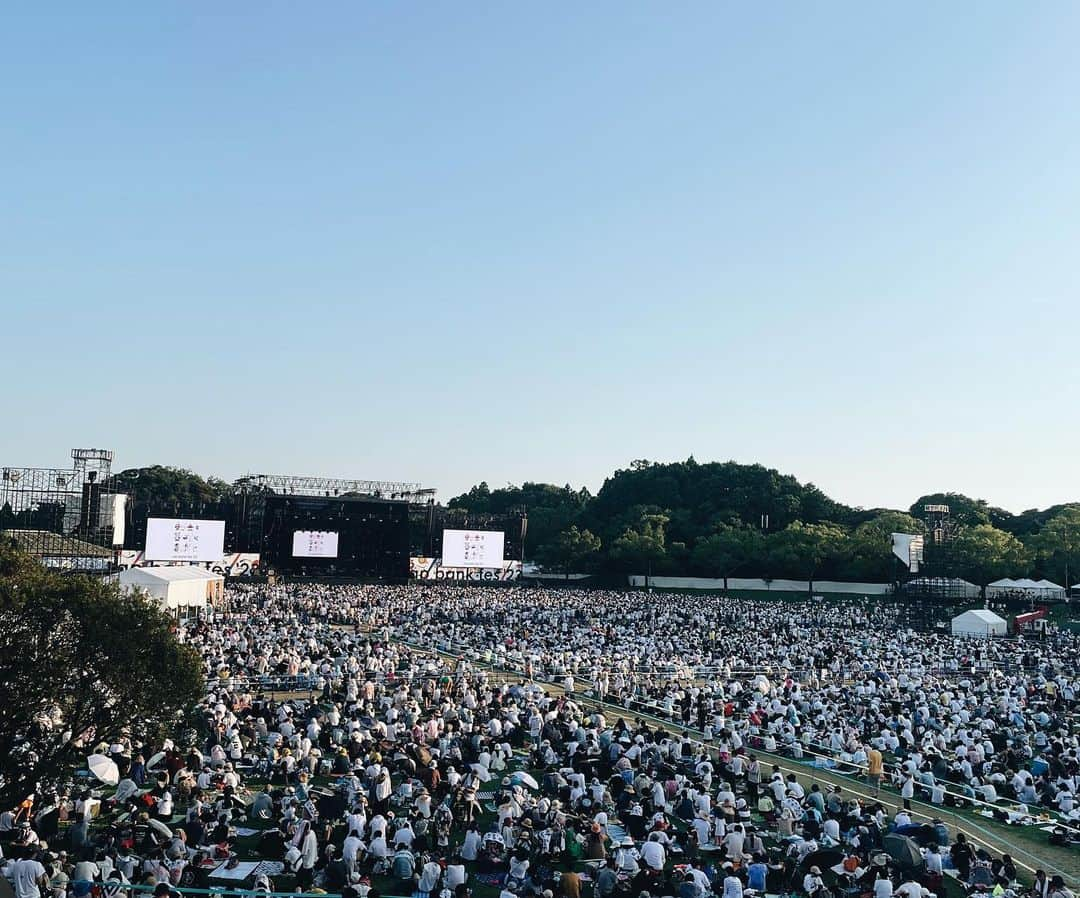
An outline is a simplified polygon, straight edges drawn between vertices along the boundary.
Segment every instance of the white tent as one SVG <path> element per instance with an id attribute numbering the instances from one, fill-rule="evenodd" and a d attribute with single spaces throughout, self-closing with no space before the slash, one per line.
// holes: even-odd
<path id="1" fill-rule="evenodd" d="M 140 589 L 159 601 L 166 610 L 177 613 L 182 609 L 187 613 L 196 612 L 209 604 L 220 600 L 223 594 L 224 576 L 196 566 L 169 566 L 165 567 L 137 567 L 122 571 L 119 575 L 120 587 L 128 591 Z"/>
<path id="2" fill-rule="evenodd" d="M 1062 599 L 1066 596 L 1064 588 L 1046 579 L 1036 581 L 1029 578 L 1016 579 L 1004 578 L 988 584 L 987 591 L 988 597 L 1016 596 L 1020 595 L 1031 598 Z"/>
<path id="3" fill-rule="evenodd" d="M 959 636 L 993 637 L 1006 635 L 1008 626 L 1005 620 L 993 612 L 986 609 L 968 609 L 952 619 L 952 634 Z"/>
<path id="4" fill-rule="evenodd" d="M 1063 599 L 1065 598 L 1065 588 L 1045 578 L 1036 582 L 1048 597 Z"/>

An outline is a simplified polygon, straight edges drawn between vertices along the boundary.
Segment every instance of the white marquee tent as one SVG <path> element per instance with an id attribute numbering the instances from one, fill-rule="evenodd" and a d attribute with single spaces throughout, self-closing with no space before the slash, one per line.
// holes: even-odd
<path id="1" fill-rule="evenodd" d="M 988 584 L 987 589 L 988 597 L 1014 596 L 1021 595 L 1032 598 L 1055 599 L 1065 599 L 1065 588 L 1046 579 L 1037 581 L 1027 578 L 1018 579 L 1004 578 Z"/>
<path id="2" fill-rule="evenodd" d="M 952 619 L 952 634 L 960 636 L 994 637 L 1007 635 L 1008 626 L 1006 620 L 993 612 L 986 609 L 968 609 Z"/>
<path id="3" fill-rule="evenodd" d="M 140 589 L 159 601 L 168 612 L 192 614 L 223 598 L 224 576 L 196 566 L 169 566 L 164 567 L 135 567 L 123 571 L 118 575 L 121 588 L 127 590 Z"/>

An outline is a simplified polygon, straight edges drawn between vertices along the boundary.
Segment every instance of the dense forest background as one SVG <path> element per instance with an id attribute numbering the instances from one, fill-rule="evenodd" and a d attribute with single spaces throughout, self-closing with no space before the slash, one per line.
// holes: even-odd
<path id="1" fill-rule="evenodd" d="M 595 496 L 585 489 L 530 482 L 491 489 L 485 482 L 446 502 L 448 508 L 488 514 L 527 513 L 526 558 L 553 570 L 619 575 L 627 572 L 707 576 L 890 581 L 898 574 L 888 535 L 893 532 L 925 533 L 924 504 L 947 504 L 958 527 L 953 554 L 956 569 L 950 573 L 982 585 L 1004 576 L 1045 578 L 1069 587 L 1068 580 L 1080 581 L 1080 501 L 1015 514 L 953 491 L 918 496 L 907 509 L 854 508 L 833 500 L 814 485 L 757 464 L 699 463 L 692 458 L 674 464 L 638 460 L 610 475 Z M 157 513 L 214 513 L 232 503 L 232 485 L 166 465 L 127 470 L 115 475 L 113 485 Z M 0 529 L 10 525 L 11 509 L 0 509 Z"/>

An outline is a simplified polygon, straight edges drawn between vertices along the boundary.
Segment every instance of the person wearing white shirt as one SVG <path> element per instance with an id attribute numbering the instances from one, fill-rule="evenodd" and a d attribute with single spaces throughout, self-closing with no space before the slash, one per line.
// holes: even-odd
<path id="1" fill-rule="evenodd" d="M 834 844 L 838 844 L 840 840 L 840 828 L 839 821 L 834 818 L 827 818 L 824 822 L 822 829 L 824 836 L 831 840 Z"/>
<path id="2" fill-rule="evenodd" d="M 352 829 L 344 841 L 342 852 L 342 859 L 350 876 L 357 870 L 357 865 L 359 861 L 358 855 L 364 848 L 364 844 L 356 829 Z"/>
<path id="3" fill-rule="evenodd" d="M 377 860 L 385 860 L 389 854 L 387 841 L 381 829 L 373 831 L 373 837 L 369 846 L 369 853 L 371 857 Z"/>
<path id="4" fill-rule="evenodd" d="M 743 885 L 741 880 L 730 869 L 723 880 L 722 893 L 722 898 L 743 898 Z M 707 890 L 702 893 L 708 894 Z"/>
<path id="5" fill-rule="evenodd" d="M 897 898 L 921 898 L 922 894 L 922 886 L 913 880 L 908 879 L 895 890 L 894 895 Z"/>
<path id="6" fill-rule="evenodd" d="M 13 862 L 8 869 L 8 875 L 11 880 L 15 898 L 41 898 L 41 889 L 47 885 L 46 870 L 40 862 L 31 858 L 23 858 Z"/>
<path id="7" fill-rule="evenodd" d="M 471 828 L 467 831 L 460 852 L 462 859 L 471 862 L 477 859 L 482 841 L 482 837 L 478 825 L 473 824 Z"/>
<path id="8" fill-rule="evenodd" d="M 663 846 L 658 839 L 658 834 L 654 832 L 644 844 L 641 849 L 641 858 L 645 865 L 651 870 L 655 872 L 659 872 L 663 870 L 666 862 L 666 852 Z"/>
<path id="9" fill-rule="evenodd" d="M 826 894 L 826 888 L 822 876 L 820 868 L 813 865 L 803 879 L 803 889 L 810 898 L 819 898 Z"/>
<path id="10" fill-rule="evenodd" d="M 398 829 L 395 833 L 393 840 L 395 849 L 402 847 L 411 848 L 415 838 L 415 834 L 409 822 L 405 821 Z"/>

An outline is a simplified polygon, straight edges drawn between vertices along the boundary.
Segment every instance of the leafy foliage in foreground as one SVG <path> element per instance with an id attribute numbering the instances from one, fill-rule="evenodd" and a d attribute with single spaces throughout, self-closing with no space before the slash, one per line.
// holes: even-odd
<path id="1" fill-rule="evenodd" d="M 145 739 L 172 732 L 180 716 L 193 706 L 202 691 L 202 666 L 196 653 L 176 640 L 165 612 L 139 595 L 122 595 L 115 585 L 83 576 L 63 576 L 49 571 L 15 550 L 0 545 L 0 806 L 10 807 L 38 788 L 53 786 L 102 740 L 110 741 L 124 732 Z"/>

